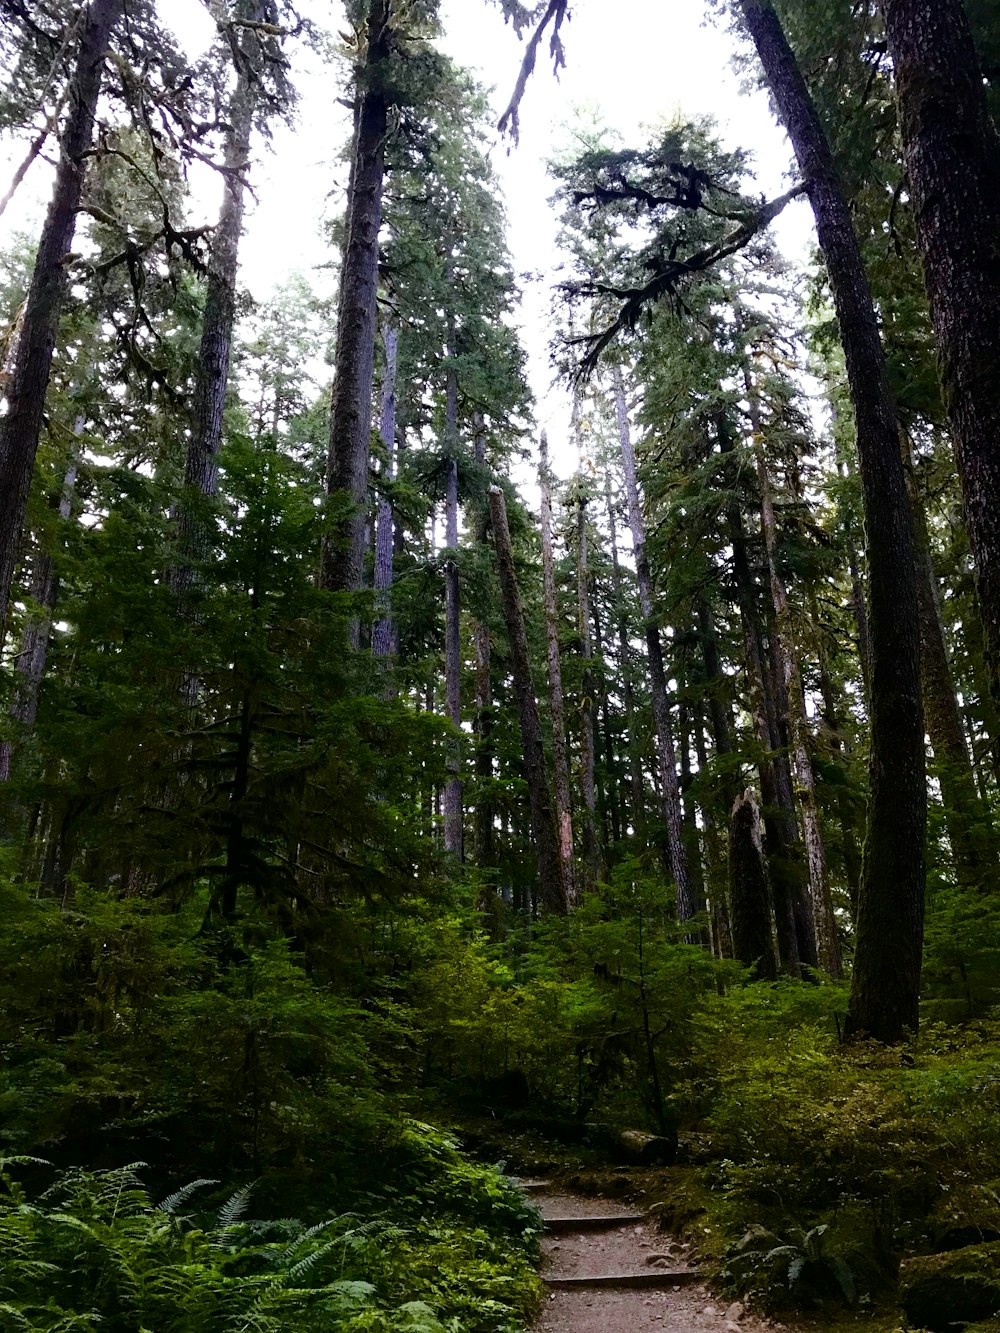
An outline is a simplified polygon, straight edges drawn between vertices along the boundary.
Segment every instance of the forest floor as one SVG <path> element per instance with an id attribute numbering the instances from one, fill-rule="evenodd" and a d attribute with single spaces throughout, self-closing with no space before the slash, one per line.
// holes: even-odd
<path id="1" fill-rule="evenodd" d="M 548 1285 L 543 1309 L 535 1333 L 705 1333 L 775 1333 L 783 1327 L 748 1315 L 741 1304 L 721 1302 L 698 1280 L 696 1258 L 690 1246 L 662 1232 L 641 1211 L 605 1198 L 586 1197 L 535 1181 L 525 1185 L 549 1226 L 543 1242 L 543 1277 Z M 586 1285 L 598 1279 L 607 1279 L 607 1285 Z M 559 1285 L 567 1279 L 574 1285 Z"/>

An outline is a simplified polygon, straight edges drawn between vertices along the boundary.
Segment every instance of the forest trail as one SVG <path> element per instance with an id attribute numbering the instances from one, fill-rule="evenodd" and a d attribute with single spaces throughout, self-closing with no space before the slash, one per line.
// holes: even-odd
<path id="1" fill-rule="evenodd" d="M 762 1333 L 773 1326 L 747 1315 L 739 1303 L 729 1305 L 713 1296 L 700 1281 L 690 1246 L 655 1229 L 655 1224 L 641 1212 L 610 1200 L 561 1192 L 545 1181 L 522 1181 L 521 1186 L 534 1200 L 547 1224 L 543 1244 L 543 1276 L 548 1290 L 535 1333 L 661 1333 L 665 1330 L 688 1333 Z"/>

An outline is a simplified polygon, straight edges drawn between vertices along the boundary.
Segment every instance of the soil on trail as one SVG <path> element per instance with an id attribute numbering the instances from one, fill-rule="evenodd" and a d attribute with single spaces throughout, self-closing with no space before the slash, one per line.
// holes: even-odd
<path id="1" fill-rule="evenodd" d="M 775 1327 L 746 1314 L 740 1304 L 726 1304 L 689 1276 L 674 1285 L 665 1275 L 672 1273 L 690 1275 L 697 1266 L 690 1247 L 656 1230 L 652 1222 L 630 1220 L 633 1212 L 619 1203 L 553 1191 L 532 1192 L 544 1219 L 622 1218 L 622 1224 L 599 1230 L 560 1230 L 543 1238 L 543 1279 L 664 1274 L 665 1290 L 619 1287 L 548 1290 L 535 1333 L 663 1333 L 668 1330 L 687 1333 L 774 1333 Z"/>

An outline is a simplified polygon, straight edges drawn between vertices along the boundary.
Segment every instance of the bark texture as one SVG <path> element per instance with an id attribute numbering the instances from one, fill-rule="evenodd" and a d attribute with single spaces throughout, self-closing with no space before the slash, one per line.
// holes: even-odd
<path id="1" fill-rule="evenodd" d="M 957 696 L 942 619 L 936 578 L 932 561 L 925 508 L 913 473 L 912 456 L 907 457 L 907 477 L 914 519 L 921 640 L 921 676 L 926 726 L 933 753 L 933 771 L 940 784 L 943 810 L 957 880 L 967 888 L 984 887 L 995 875 L 997 849 L 988 806 L 980 799 Z"/>
<path id="2" fill-rule="evenodd" d="M 577 502 L 577 574 L 579 643 L 583 666 L 580 708 L 580 784 L 582 800 L 582 848 L 583 870 L 586 890 L 595 889 L 600 873 L 600 845 L 597 832 L 596 811 L 596 683 L 593 668 L 593 639 L 591 621 L 588 536 L 585 500 L 581 492 Z"/>
<path id="3" fill-rule="evenodd" d="M 865 514 L 869 585 L 871 751 L 869 765 L 869 807 L 847 1032 L 893 1043 L 917 1026 L 924 911 L 926 794 L 924 739 L 919 676 L 919 633 L 912 531 L 894 408 L 876 314 L 851 214 L 821 122 L 776 13 L 766 0 L 740 0 L 740 7 L 807 186 L 836 308 L 854 414 Z"/>
<path id="4" fill-rule="evenodd" d="M 452 455 L 447 466 L 446 514 L 445 615 L 445 677 L 446 713 L 455 730 L 461 730 L 461 675 L 460 596 L 458 561 L 458 463 L 454 453 L 457 447 L 457 382 L 454 369 L 449 369 L 446 390 L 446 435 Z M 443 799 L 445 850 L 462 860 L 463 803 L 462 796 L 460 740 L 455 736 L 449 742 L 448 766 L 450 777 L 445 787 Z"/>
<path id="5" fill-rule="evenodd" d="M 501 588 L 503 612 L 510 643 L 515 692 L 524 757 L 523 762 L 528 791 L 531 828 L 538 865 L 540 901 L 548 910 L 563 913 L 567 908 L 567 893 L 562 871 L 557 828 L 546 769 L 537 703 L 532 682 L 526 630 L 516 572 L 503 492 L 495 486 L 490 489 L 490 513 Z"/>
<path id="6" fill-rule="evenodd" d="M 476 866 L 480 871 L 495 872 L 497 861 L 495 826 L 496 811 L 493 790 L 495 752 L 492 671 L 492 644 L 490 627 L 483 616 L 477 615 L 473 621 L 473 645 L 475 661 L 475 771 L 477 787 L 474 828 Z M 486 438 L 482 418 L 477 416 L 474 452 L 476 464 L 483 470 L 486 466 Z M 475 538 L 477 546 L 486 547 L 489 531 L 488 508 L 484 505 L 477 516 Z M 488 907 L 492 916 L 499 904 L 493 894 L 487 903 L 484 896 L 483 906 Z"/>
<path id="7" fill-rule="evenodd" d="M 947 410 L 953 434 L 985 633 L 987 664 L 994 701 L 1000 702 L 1000 304 L 1000 136 L 992 117 L 970 24 L 962 0 L 881 0 L 894 74 L 905 158 Z"/>
<path id="8" fill-rule="evenodd" d="M 628 791 L 631 810 L 628 818 L 623 818 L 621 836 L 625 836 L 629 823 L 633 832 L 641 829 L 645 821 L 645 786 L 643 770 L 643 747 L 636 723 L 632 657 L 630 648 L 623 582 L 617 536 L 617 509 L 612 495 L 610 473 L 605 473 L 605 489 L 612 573 L 612 587 L 615 612 L 619 675 L 622 682 L 622 688 L 629 778 Z"/>
<path id="9" fill-rule="evenodd" d="M 224 146 L 224 195 L 217 226 L 214 230 L 206 286 L 206 298 L 194 386 L 191 427 L 185 463 L 184 483 L 186 492 L 179 505 L 179 559 L 167 575 L 174 593 L 183 594 L 194 580 L 194 568 L 210 551 L 212 526 L 203 501 L 216 495 L 226 393 L 229 380 L 233 329 L 235 324 L 238 257 L 243 228 L 251 136 L 259 94 L 259 40 L 252 29 L 241 29 L 238 77 L 229 108 L 229 125 Z M 257 5 L 250 17 L 255 22 L 266 18 L 265 6 Z"/>
<path id="10" fill-rule="evenodd" d="M 392 654 L 394 638 L 391 605 L 394 568 L 395 526 L 392 502 L 384 487 L 380 494 L 377 508 L 374 571 L 373 583 L 375 592 L 376 618 L 372 632 L 372 652 L 374 657 L 385 658 Z M 395 457 L 396 389 L 398 346 L 398 330 L 387 323 L 383 330 L 385 362 L 380 419 L 380 434 L 386 453 L 385 476 L 390 481 L 395 477 Z"/>
<path id="11" fill-rule="evenodd" d="M 734 804 L 730 818 L 729 853 L 731 914 L 730 923 L 733 950 L 736 958 L 745 965 L 753 968 L 754 977 L 761 980 L 775 980 L 778 975 L 778 965 L 773 943 L 768 885 L 760 833 L 760 814 L 752 792 L 746 791 Z"/>
<path id="12" fill-rule="evenodd" d="M 543 431 L 540 438 L 539 469 L 543 588 L 543 603 L 546 629 L 547 663 L 553 742 L 554 789 L 560 852 L 568 898 L 571 903 L 575 900 L 574 847 L 570 782 L 558 624 L 558 609 L 555 579 L 552 512 L 552 480 L 549 468 L 547 433 Z"/>
<path id="13" fill-rule="evenodd" d="M 774 617 L 774 642 L 776 663 L 782 686 L 782 700 L 786 708 L 785 719 L 796 784 L 806 858 L 817 963 L 828 975 L 838 980 L 843 976 L 811 758 L 809 751 L 802 682 L 795 654 L 787 591 L 778 558 L 778 536 L 772 488 L 762 445 L 761 426 L 753 389 L 748 383 L 754 432 L 756 465 L 760 500 L 761 522 Z"/>
<path id="14" fill-rule="evenodd" d="M 58 599 L 59 579 L 54 558 L 48 551 L 39 550 L 31 586 L 31 598 L 35 605 L 24 626 L 20 648 L 15 660 L 17 675 L 14 696 L 10 708 L 10 716 L 20 730 L 27 731 L 33 726 L 45 672 L 54 611 Z M 78 467 L 75 453 L 67 468 L 58 502 L 59 517 L 65 521 L 70 517 Z M 0 782 L 9 782 L 15 746 L 13 740 L 5 739 L 0 742 Z M 84 428 L 84 418 L 81 413 L 74 426 L 74 434 L 79 440 Z"/>
<path id="15" fill-rule="evenodd" d="M 623 379 L 620 369 L 615 367 L 614 387 L 629 520 L 632 533 L 637 582 L 644 622 L 656 738 L 662 812 L 666 828 L 670 868 L 676 886 L 678 919 L 684 921 L 695 915 L 688 862 L 683 836 L 683 815 L 675 749 L 672 734 L 665 668 L 659 631 L 654 621 L 652 578 L 645 548 L 645 531 Z"/>
<path id="16" fill-rule="evenodd" d="M 389 100 L 386 86 L 387 66 L 391 56 L 390 0 L 371 0 L 367 25 L 367 51 L 359 78 L 361 83 L 348 204 L 348 230 L 341 281 L 334 372 L 327 477 L 327 493 L 340 496 L 348 507 L 323 546 L 322 586 L 337 591 L 359 591 L 363 585 L 376 323 L 379 249 Z"/>
<path id="17" fill-rule="evenodd" d="M 66 294 L 66 258 L 71 249 L 85 179 L 87 155 L 93 142 L 95 115 L 111 38 L 123 11 L 123 0 L 92 0 L 83 28 L 68 100 L 68 107 L 53 192 L 44 223 L 25 306 L 16 353 L 7 388 L 7 414 L 0 419 L 0 593 L 0 643 L 4 633 L 26 509 L 40 435 L 59 322 Z"/>
<path id="18" fill-rule="evenodd" d="M 780 965 L 786 974 L 799 978 L 803 963 L 815 962 L 813 939 L 805 931 L 807 914 L 806 885 L 787 750 L 787 738 L 781 727 L 779 702 L 775 699 L 775 678 L 769 667 L 767 642 L 755 580 L 749 559 L 743 517 L 739 504 L 734 499 L 727 507 L 727 524 L 732 552 L 732 572 L 743 631 L 755 729 L 764 752 L 758 764 L 762 798 L 767 866 L 772 895 Z M 720 453 L 733 453 L 734 445 L 728 422 L 721 416 L 718 422 Z"/>

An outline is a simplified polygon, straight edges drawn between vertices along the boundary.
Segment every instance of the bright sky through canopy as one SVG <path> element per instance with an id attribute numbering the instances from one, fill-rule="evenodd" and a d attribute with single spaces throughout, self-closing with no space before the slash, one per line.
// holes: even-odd
<path id="1" fill-rule="evenodd" d="M 733 39 L 721 25 L 707 19 L 701 0 L 616 0 L 577 0 L 564 31 L 567 65 L 555 79 L 544 43 L 522 106 L 519 144 L 496 137 L 490 153 L 504 190 L 515 272 L 535 278 L 524 282 L 520 324 L 541 425 L 555 424 L 556 463 L 560 465 L 558 440 L 566 419 L 565 393 L 552 391 L 547 349 L 551 281 L 560 259 L 556 242 L 558 220 L 548 201 L 552 188 L 544 163 L 571 142 L 571 124 L 579 111 L 620 134 L 624 143 L 642 143 L 644 127 L 665 117 L 712 115 L 727 147 L 743 147 L 754 155 L 758 190 L 771 196 L 786 188 L 790 157 L 787 141 L 771 115 L 763 92 L 745 93 L 732 66 Z M 341 212 L 346 186 L 344 151 L 349 129 L 343 98 L 344 70 L 324 66 L 313 52 L 296 54 L 296 80 L 301 96 L 296 128 L 276 127 L 272 149 L 262 151 L 251 176 L 257 202 L 251 202 L 241 254 L 242 279 L 255 297 L 263 298 L 295 272 L 311 273 L 314 287 L 333 286 L 336 262 L 319 221 Z M 509 98 L 525 48 L 497 8 L 481 0 L 442 0 L 443 48 L 491 89 L 497 115 Z M 172 0 L 168 10 L 174 31 L 193 55 L 206 49 L 216 31 L 201 0 Z M 2 224 L 4 232 L 32 229 L 50 190 L 45 171 L 36 165 Z M 808 205 L 801 200 L 787 209 L 774 228 L 781 247 L 789 257 L 801 256 L 812 234 Z M 206 168 L 193 173 L 194 212 L 214 218 L 219 184 Z M 340 4 L 306 0 L 302 9 L 335 32 L 343 22 Z M 328 268 L 328 283 L 318 280 L 323 266 Z"/>

